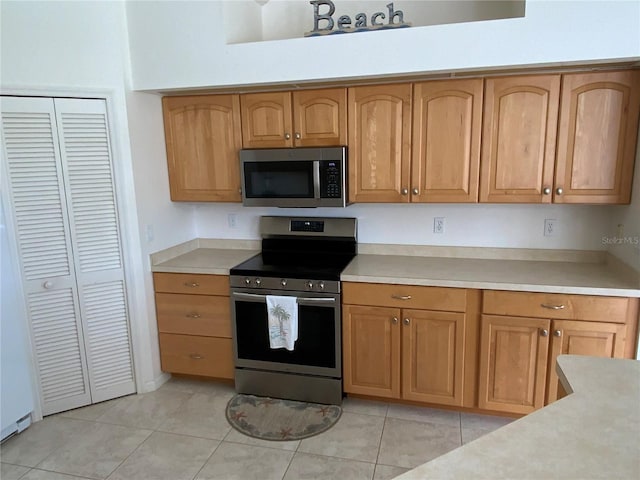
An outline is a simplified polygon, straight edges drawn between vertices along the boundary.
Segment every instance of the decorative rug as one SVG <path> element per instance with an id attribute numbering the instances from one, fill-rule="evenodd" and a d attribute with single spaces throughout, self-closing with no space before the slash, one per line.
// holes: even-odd
<path id="1" fill-rule="evenodd" d="M 226 409 L 226 417 L 232 427 L 244 434 L 259 439 L 275 441 L 288 441 L 304 439 L 321 433 L 332 427 L 340 418 L 342 411 L 341 406 L 311 403 L 241 394 L 236 394 L 229 402 Z"/>

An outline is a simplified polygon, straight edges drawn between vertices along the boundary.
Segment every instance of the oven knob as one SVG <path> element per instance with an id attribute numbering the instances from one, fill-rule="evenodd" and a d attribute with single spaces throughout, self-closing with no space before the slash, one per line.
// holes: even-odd
<path id="1" fill-rule="evenodd" d="M 322 281 L 321 280 L 318 284 L 318 288 L 321 290 L 324 290 L 325 286 L 324 282 Z"/>
<path id="2" fill-rule="evenodd" d="M 256 286 L 260 286 L 262 282 L 260 278 L 256 278 L 255 280 L 255 284 Z"/>
<path id="3" fill-rule="evenodd" d="M 282 279 L 280 283 L 282 287 L 285 287 L 287 285 L 287 281 L 286 279 Z"/>
<path id="4" fill-rule="evenodd" d="M 306 284 L 306 285 L 308 289 L 312 289 L 313 287 L 313 283 L 312 281 L 308 281 Z"/>
<path id="5" fill-rule="evenodd" d="M 246 285 L 250 285 L 251 281 L 248 277 L 244 279 L 244 281 Z"/>

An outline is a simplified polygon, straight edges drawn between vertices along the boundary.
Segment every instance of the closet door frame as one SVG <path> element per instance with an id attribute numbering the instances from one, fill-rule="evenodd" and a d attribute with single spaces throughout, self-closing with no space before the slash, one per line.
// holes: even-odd
<path id="1" fill-rule="evenodd" d="M 124 208 L 124 205 L 137 206 L 134 188 L 133 168 L 130 149 L 126 148 L 129 141 L 128 133 L 125 128 L 127 116 L 124 93 L 113 89 L 87 89 L 63 88 L 42 86 L 27 89 L 15 87 L 0 88 L 0 95 L 55 98 L 83 98 L 104 100 L 106 104 L 108 129 L 111 148 L 114 186 L 119 222 L 129 319 L 129 329 L 136 389 L 138 393 L 153 391 L 165 382 L 169 375 L 164 373 L 157 377 L 153 376 L 153 359 L 148 354 L 152 349 L 151 339 L 152 329 L 147 320 L 152 313 L 152 305 L 147 302 L 145 285 L 152 280 L 145 275 L 146 260 L 143 254 L 138 229 L 137 209 Z M 16 225 L 9 190 L 9 184 L 5 169 L 6 162 L 3 158 L 0 162 L 0 195 L 7 225 Z M 31 420 L 38 421 L 42 419 L 42 399 L 39 392 L 37 367 L 32 361 L 29 367 L 34 395 L 34 409 Z M 29 323 L 25 292 L 20 281 L 18 286 L 19 296 L 16 300 L 22 313 L 22 319 L 29 334 L 28 354 L 33 360 L 35 351 Z M 12 255 L 18 255 L 19 250 L 15 232 L 11 231 L 9 235 L 9 247 Z M 20 266 L 16 265 L 14 274 L 21 279 Z"/>

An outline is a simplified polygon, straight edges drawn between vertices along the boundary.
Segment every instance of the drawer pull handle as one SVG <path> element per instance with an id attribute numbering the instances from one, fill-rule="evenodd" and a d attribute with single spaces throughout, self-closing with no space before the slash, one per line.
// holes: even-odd
<path id="1" fill-rule="evenodd" d="M 560 310 L 565 308 L 565 305 L 554 305 L 542 304 L 540 305 L 544 308 L 555 310 Z"/>
<path id="2" fill-rule="evenodd" d="M 201 318 L 201 315 L 197 313 L 191 313 L 186 315 L 187 318 L 191 318 L 196 319 Z"/>
<path id="3" fill-rule="evenodd" d="M 194 283 L 189 282 L 185 282 L 184 285 L 188 287 L 193 287 L 191 288 L 199 287 L 199 283 L 193 282 Z"/>
<path id="4" fill-rule="evenodd" d="M 392 295 L 390 296 L 394 299 L 403 300 L 409 300 L 413 297 L 410 295 Z"/>
<path id="5" fill-rule="evenodd" d="M 205 358 L 202 355 L 198 354 L 190 354 L 190 358 L 195 360 L 199 360 Z"/>

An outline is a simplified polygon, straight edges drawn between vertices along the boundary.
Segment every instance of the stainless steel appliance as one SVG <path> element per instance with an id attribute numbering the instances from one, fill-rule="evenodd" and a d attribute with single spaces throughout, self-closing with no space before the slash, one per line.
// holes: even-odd
<path id="1" fill-rule="evenodd" d="M 307 207 L 345 207 L 347 195 L 346 147 L 323 147 L 319 148 L 246 149 L 240 150 L 243 206 Z"/>
<path id="2" fill-rule="evenodd" d="M 235 384 L 237 392 L 321 403 L 340 404 L 342 400 L 341 315 L 340 273 L 356 254 L 356 218 L 269 217 L 260 218 L 260 228 L 262 239 L 262 252 L 230 270 L 231 300 L 235 363 Z M 292 351 L 270 348 L 268 326 L 267 295 L 291 296 L 297 298 L 298 318 L 298 338 Z"/>

